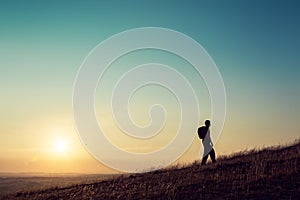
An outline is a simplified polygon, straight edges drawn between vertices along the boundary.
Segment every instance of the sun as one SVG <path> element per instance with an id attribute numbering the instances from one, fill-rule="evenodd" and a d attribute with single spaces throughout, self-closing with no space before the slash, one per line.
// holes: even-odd
<path id="1" fill-rule="evenodd" d="M 67 142 L 64 140 L 61 139 L 54 141 L 53 146 L 54 151 L 62 153 L 62 152 L 66 152 L 67 150 L 67 146 L 68 148 Z"/>

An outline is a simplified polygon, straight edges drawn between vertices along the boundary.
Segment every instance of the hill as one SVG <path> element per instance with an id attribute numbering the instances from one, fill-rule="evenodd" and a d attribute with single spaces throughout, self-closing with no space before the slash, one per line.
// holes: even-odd
<path id="1" fill-rule="evenodd" d="M 86 199 L 300 199 L 300 178 L 299 174 L 300 166 L 300 140 L 292 145 L 284 147 L 275 147 L 258 150 L 253 150 L 219 158 L 218 163 L 202 166 L 197 162 L 185 167 L 177 167 L 140 174 L 127 175 L 123 175 L 113 179 L 86 184 L 82 184 L 61 188 L 57 187 L 43 190 L 22 192 L 5 196 L 1 199 L 79 199 L 77 200 Z"/>

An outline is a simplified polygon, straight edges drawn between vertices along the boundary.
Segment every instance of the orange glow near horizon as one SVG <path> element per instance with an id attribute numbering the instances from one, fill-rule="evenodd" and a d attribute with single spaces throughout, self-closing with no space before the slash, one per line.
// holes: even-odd
<path id="1" fill-rule="evenodd" d="M 75 129 L 75 125 L 71 115 L 64 115 L 59 117 L 47 118 L 47 120 L 40 118 L 30 118 L 26 119 L 27 124 L 14 132 L 4 131 L 3 137 L 0 142 L 0 172 L 34 172 L 57 173 L 116 173 L 116 171 L 99 162 L 91 155 L 87 151 L 82 144 Z M 243 150 L 272 145 L 285 144 L 291 142 L 297 138 L 297 127 L 289 129 L 289 136 L 277 134 L 274 133 L 282 133 L 286 130 L 284 126 L 276 127 L 269 127 L 264 125 L 263 121 L 260 123 L 256 123 L 256 132 L 249 128 L 248 121 L 244 121 L 237 123 L 237 119 L 233 118 L 232 112 L 229 112 L 223 131 L 219 139 L 213 138 L 214 143 L 217 156 L 226 155 Z M 186 164 L 200 159 L 200 152 L 202 148 L 202 142 L 196 137 L 191 146 L 176 163 Z M 131 147 L 122 142 L 123 138 L 114 138 L 114 141 L 122 145 L 122 149 Z M 136 148 L 134 152 L 142 151 L 146 147 L 137 145 L 130 148 Z M 154 150 L 158 146 L 153 146 Z M 113 156 L 112 159 L 117 159 Z"/>

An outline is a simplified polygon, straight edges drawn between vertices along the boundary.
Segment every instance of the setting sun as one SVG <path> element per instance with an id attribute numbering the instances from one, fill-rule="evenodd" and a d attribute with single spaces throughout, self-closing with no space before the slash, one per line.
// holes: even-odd
<path id="1" fill-rule="evenodd" d="M 54 151 L 59 152 L 66 152 L 67 148 L 67 146 L 68 146 L 66 141 L 61 139 L 59 140 L 54 141 L 53 146 Z"/>

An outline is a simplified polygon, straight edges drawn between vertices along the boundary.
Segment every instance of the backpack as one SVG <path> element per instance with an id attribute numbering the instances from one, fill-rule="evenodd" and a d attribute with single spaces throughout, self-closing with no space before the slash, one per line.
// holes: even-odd
<path id="1" fill-rule="evenodd" d="M 208 130 L 207 127 L 203 126 L 199 128 L 198 129 L 198 135 L 200 139 L 204 139 Z"/>

